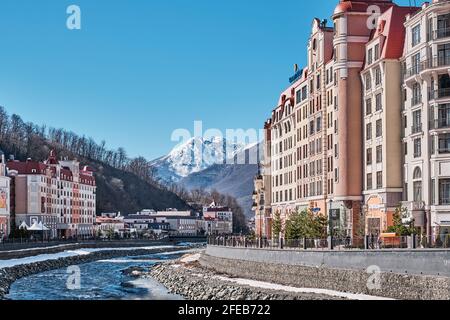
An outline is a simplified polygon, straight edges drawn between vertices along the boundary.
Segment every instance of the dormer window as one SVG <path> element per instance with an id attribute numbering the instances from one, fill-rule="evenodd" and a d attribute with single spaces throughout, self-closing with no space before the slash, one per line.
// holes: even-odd
<path id="1" fill-rule="evenodd" d="M 373 62 L 373 52 L 372 48 L 368 50 L 368 56 L 367 61 L 368 65 L 372 64 Z"/>

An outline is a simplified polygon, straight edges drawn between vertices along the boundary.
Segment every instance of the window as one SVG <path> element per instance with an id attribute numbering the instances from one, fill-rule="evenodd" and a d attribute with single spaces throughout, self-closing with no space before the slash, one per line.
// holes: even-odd
<path id="1" fill-rule="evenodd" d="M 413 56 L 412 57 L 411 65 L 412 64 L 411 74 L 410 74 L 411 76 L 417 74 L 421 71 L 420 65 L 420 53 L 418 53 Z"/>
<path id="2" fill-rule="evenodd" d="M 367 91 L 371 89 L 371 78 L 372 80 L 370 72 L 365 75 L 365 87 L 366 91 Z"/>
<path id="3" fill-rule="evenodd" d="M 382 136 L 382 120 L 380 119 L 376 121 L 376 136 L 377 138 Z"/>
<path id="4" fill-rule="evenodd" d="M 414 112 L 413 113 L 413 123 L 412 132 L 413 134 L 418 133 L 422 131 L 421 111 L 422 110 L 419 110 Z"/>
<path id="5" fill-rule="evenodd" d="M 366 100 L 366 115 L 368 115 L 372 114 L 372 98 L 371 100 L 370 98 Z"/>
<path id="6" fill-rule="evenodd" d="M 440 154 L 445 154 L 450 153 L 450 135 L 448 134 L 442 134 L 444 135 L 439 135 L 438 143 L 439 151 Z"/>
<path id="7" fill-rule="evenodd" d="M 414 181 L 413 186 L 413 191 L 414 201 L 417 202 L 422 202 L 422 172 L 420 168 L 418 167 L 416 167 L 413 173 L 413 177 Z"/>
<path id="8" fill-rule="evenodd" d="M 373 63 L 373 53 L 372 49 L 369 49 L 368 52 L 368 63 L 369 65 Z"/>
<path id="9" fill-rule="evenodd" d="M 378 172 L 377 173 L 377 189 L 381 189 L 383 186 L 383 175 L 381 171 L 380 171 Z"/>
<path id="10" fill-rule="evenodd" d="M 421 139 L 422 138 L 418 138 L 414 140 L 414 157 L 417 158 L 421 157 L 422 156 Z"/>
<path id="11" fill-rule="evenodd" d="M 370 172 L 368 175 L 367 173 L 366 184 L 366 189 L 368 190 L 372 190 L 373 186 L 372 179 L 372 175 Z"/>
<path id="12" fill-rule="evenodd" d="M 444 105 L 439 105 L 438 114 L 438 120 L 437 127 L 440 128 L 446 128 L 450 127 L 450 104 L 442 104 Z"/>
<path id="13" fill-rule="evenodd" d="M 421 181 L 417 181 L 413 183 L 414 189 L 413 191 L 414 193 L 414 201 L 417 202 L 422 202 L 422 183 Z"/>
<path id="14" fill-rule="evenodd" d="M 417 45 L 421 42 L 421 31 L 420 24 L 418 24 L 418 25 L 412 28 L 412 45 L 413 47 Z"/>
<path id="15" fill-rule="evenodd" d="M 375 69 L 375 82 L 377 86 L 381 84 L 381 71 L 380 67 L 379 67 Z"/>
<path id="16" fill-rule="evenodd" d="M 374 48 L 374 60 L 376 61 L 378 60 L 380 55 L 379 52 L 379 44 L 376 44 Z"/>
<path id="17" fill-rule="evenodd" d="M 382 97 L 381 93 L 380 93 L 376 95 L 376 111 L 378 111 L 382 110 Z"/>
<path id="18" fill-rule="evenodd" d="M 299 104 L 301 101 L 301 93 L 302 93 L 300 90 L 296 92 L 296 104 Z"/>
<path id="19" fill-rule="evenodd" d="M 439 181 L 439 205 L 450 205 L 450 179 L 442 179 L 440 180 Z"/>
<path id="20" fill-rule="evenodd" d="M 367 165 L 371 165 L 372 163 L 372 148 L 370 148 L 366 150 L 366 163 Z"/>
<path id="21" fill-rule="evenodd" d="M 307 87 L 308 86 L 304 86 L 302 89 L 302 101 L 306 99 L 308 94 Z"/>
<path id="22" fill-rule="evenodd" d="M 315 131 L 314 126 L 314 121 L 311 121 L 310 124 L 310 131 L 309 129 L 310 135 L 313 135 Z"/>
<path id="23" fill-rule="evenodd" d="M 366 126 L 366 140 L 368 141 L 372 139 L 372 123 L 368 123 Z"/>
<path id="24" fill-rule="evenodd" d="M 319 116 L 316 120 L 316 128 L 317 132 L 320 132 L 322 128 L 322 118 L 320 117 Z"/>
<path id="25" fill-rule="evenodd" d="M 377 163 L 381 163 L 382 161 L 382 146 L 380 145 L 381 146 L 377 146 L 376 151 L 376 159 Z"/>

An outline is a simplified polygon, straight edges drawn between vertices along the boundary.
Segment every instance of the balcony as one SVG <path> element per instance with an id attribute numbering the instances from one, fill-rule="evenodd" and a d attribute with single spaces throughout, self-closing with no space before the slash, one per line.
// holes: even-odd
<path id="1" fill-rule="evenodd" d="M 414 134 L 422 133 L 423 132 L 422 125 L 423 124 L 418 124 L 411 127 L 411 133 Z"/>
<path id="2" fill-rule="evenodd" d="M 450 37 L 450 28 L 439 28 L 433 32 L 433 39 L 435 40 Z"/>
<path id="3" fill-rule="evenodd" d="M 441 88 L 437 90 L 430 90 L 429 95 L 429 99 L 432 100 L 446 98 L 450 97 L 450 88 Z"/>
<path id="4" fill-rule="evenodd" d="M 423 71 L 423 70 L 428 69 L 432 69 L 442 67 L 446 67 L 450 66 L 450 56 L 445 55 L 447 56 L 438 57 L 436 56 L 430 59 L 428 59 L 422 62 L 420 67 L 419 69 Z"/>
<path id="5" fill-rule="evenodd" d="M 439 129 L 450 128 L 450 119 L 436 119 L 431 121 L 430 126 L 431 129 Z"/>
<path id="6" fill-rule="evenodd" d="M 417 201 L 419 202 L 409 202 L 405 203 L 408 210 L 409 211 L 421 211 L 425 210 L 425 202 L 421 201 Z"/>

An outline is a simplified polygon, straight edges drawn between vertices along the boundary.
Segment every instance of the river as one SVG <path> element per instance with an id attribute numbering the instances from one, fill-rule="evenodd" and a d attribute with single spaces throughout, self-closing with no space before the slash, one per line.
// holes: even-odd
<path id="1" fill-rule="evenodd" d="M 74 289 L 67 285 L 70 275 L 67 268 L 45 272 L 20 279 L 11 286 L 10 291 L 6 298 L 12 300 L 184 300 L 181 296 L 171 294 L 160 284 L 154 280 L 150 279 L 135 278 L 123 271 L 133 267 L 150 267 L 156 263 L 178 258 L 185 253 L 182 252 L 174 253 L 151 254 L 143 256 L 133 257 L 126 257 L 108 260 L 102 260 L 77 266 L 80 268 L 80 280 L 79 287 Z"/>

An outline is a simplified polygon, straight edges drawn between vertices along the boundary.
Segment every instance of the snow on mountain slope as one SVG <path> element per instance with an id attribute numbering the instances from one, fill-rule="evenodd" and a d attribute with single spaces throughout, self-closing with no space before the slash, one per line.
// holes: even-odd
<path id="1" fill-rule="evenodd" d="M 245 215 L 249 218 L 253 216 L 252 207 L 252 195 L 254 187 L 254 179 L 258 172 L 258 165 L 251 159 L 262 153 L 262 144 L 256 144 L 246 148 L 239 154 L 235 157 L 247 159 L 243 164 L 220 164 L 214 165 L 202 171 L 192 174 L 185 178 L 181 179 L 179 183 L 189 190 L 199 189 L 212 190 L 216 190 L 221 193 L 232 196 L 236 199 L 244 211 Z M 242 163 L 240 160 L 238 163 Z"/>
<path id="2" fill-rule="evenodd" d="M 194 173 L 197 173 L 209 168 L 214 165 L 227 163 L 226 159 L 232 159 L 237 157 L 249 147 L 254 146 L 245 146 L 244 144 L 227 142 L 224 138 L 218 137 L 207 139 L 197 137 L 191 139 L 186 142 L 175 147 L 167 156 L 154 160 L 151 164 L 156 170 L 158 178 L 167 183 L 173 183 L 185 178 Z"/>

